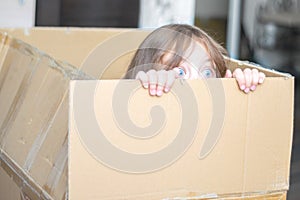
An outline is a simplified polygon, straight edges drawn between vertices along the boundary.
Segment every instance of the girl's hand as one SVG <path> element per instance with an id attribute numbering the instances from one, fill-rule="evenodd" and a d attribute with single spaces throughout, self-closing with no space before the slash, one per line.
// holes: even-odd
<path id="1" fill-rule="evenodd" d="M 165 93 L 169 92 L 176 78 L 176 72 L 173 70 L 165 71 L 167 70 L 162 70 L 158 71 L 154 70 L 150 70 L 146 73 L 143 71 L 138 72 L 136 79 L 140 80 L 142 85 L 144 88 L 149 90 L 149 94 L 152 96 L 161 96 L 165 91 Z"/>
<path id="2" fill-rule="evenodd" d="M 236 78 L 237 81 L 240 89 L 246 93 L 248 93 L 255 90 L 258 84 L 262 84 L 264 81 L 265 77 L 266 77 L 264 73 L 260 72 L 256 69 L 251 69 L 247 68 L 243 71 L 239 68 L 236 68 L 232 74 L 231 71 L 229 69 L 226 71 L 225 78 Z"/>

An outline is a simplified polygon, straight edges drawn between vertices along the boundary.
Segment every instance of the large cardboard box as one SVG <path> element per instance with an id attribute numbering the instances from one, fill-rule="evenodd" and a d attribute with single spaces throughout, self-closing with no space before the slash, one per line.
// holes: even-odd
<path id="1" fill-rule="evenodd" d="M 218 79 L 177 82 L 171 93 L 160 98 L 149 97 L 146 91 L 142 89 L 136 80 L 117 80 L 122 76 L 135 49 L 147 33 L 141 31 L 117 29 L 45 29 L 11 30 L 10 34 L 16 35 L 50 53 L 55 59 L 31 46 L 1 33 L 0 56 L 0 165 L 0 191 L 1 199 L 125 199 L 267 199 L 285 199 L 289 184 L 289 173 L 292 139 L 294 78 L 290 75 L 263 69 L 249 63 L 228 59 L 229 68 L 257 67 L 268 75 L 264 84 L 253 93 L 246 95 L 239 91 L 235 79 Z M 59 60 L 68 61 L 78 66 L 81 70 Z"/>

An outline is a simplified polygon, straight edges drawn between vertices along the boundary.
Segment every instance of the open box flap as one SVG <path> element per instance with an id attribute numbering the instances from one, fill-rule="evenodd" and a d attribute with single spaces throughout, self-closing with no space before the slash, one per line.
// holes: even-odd
<path id="1" fill-rule="evenodd" d="M 284 191 L 289 188 L 289 169 L 293 123 L 293 78 L 279 77 L 266 78 L 266 82 L 253 93 L 246 95 L 237 89 L 237 85 L 234 79 L 217 79 L 188 81 L 175 83 L 173 93 L 159 98 L 150 97 L 146 90 L 142 89 L 138 81 L 125 80 L 77 81 L 71 81 L 70 127 L 69 192 L 70 197 L 74 199 L 86 197 L 90 198 L 95 197 L 103 199 L 128 199 L 148 196 L 154 198 L 184 196 L 199 196 L 209 193 L 220 195 L 229 194 L 239 194 Z M 182 104 L 182 98 L 189 98 L 187 90 L 190 86 L 198 106 L 194 108 L 199 115 L 195 138 L 176 160 L 158 168 L 154 167 L 152 172 L 148 167 L 154 164 L 142 156 L 140 162 L 130 155 L 124 154 L 113 154 L 119 151 L 107 151 L 100 135 L 104 134 L 110 144 L 124 151 L 139 154 L 143 153 L 147 155 L 165 148 L 173 142 L 185 121 L 193 127 L 193 114 L 190 109 L 190 117 L 184 114 Z M 148 128 L 149 123 L 158 123 L 163 119 L 164 123 L 155 137 L 144 140 L 132 138 L 126 129 L 128 122 L 135 123 L 139 126 Z M 216 89 L 220 82 L 225 96 L 224 102 L 225 110 L 224 117 L 219 115 L 222 105 L 213 105 L 214 99 L 222 96 L 214 96 L 212 88 Z M 165 118 L 156 121 L 152 118 L 148 119 L 151 108 L 156 105 L 162 106 Z M 110 152 L 107 158 L 124 159 L 123 168 L 119 166 L 102 159 L 103 152 Z M 216 125 L 215 117 L 223 120 L 219 135 L 211 135 L 210 129 Z M 118 98 L 118 92 L 125 94 L 130 98 Z M 145 167 L 145 171 L 135 171 L 137 166 Z M 92 118 L 89 114 L 92 109 L 96 119 Z M 91 150 L 90 146 L 98 148 L 98 152 Z M 97 124 L 94 136 L 93 121 Z M 75 119 L 75 113 L 80 113 L 80 117 Z M 118 181 L 109 183 L 108 179 Z M 122 109 L 120 105 L 129 106 Z M 204 148 L 207 153 L 201 154 Z M 80 184 L 84 179 L 85 185 Z M 124 115 L 124 111 L 130 114 Z"/>

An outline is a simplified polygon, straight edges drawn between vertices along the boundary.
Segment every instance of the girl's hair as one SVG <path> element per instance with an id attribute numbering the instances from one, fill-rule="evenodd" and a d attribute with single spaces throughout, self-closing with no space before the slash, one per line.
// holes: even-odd
<path id="1" fill-rule="evenodd" d="M 214 40 L 206 33 L 202 30 L 196 27 L 184 24 L 169 24 L 171 25 L 166 25 L 159 28 L 150 33 L 146 38 L 141 44 L 135 54 L 128 68 L 125 78 L 130 79 L 134 79 L 139 71 L 143 71 L 147 72 L 151 69 L 159 70 L 163 69 L 170 70 L 178 66 L 183 59 L 185 54 L 187 50 L 195 41 L 199 42 L 204 45 L 212 61 L 212 66 L 215 66 L 217 69 L 217 76 L 222 78 L 225 74 L 226 70 L 226 66 L 225 61 L 223 56 L 227 55 L 227 51 L 219 44 Z M 167 53 L 172 53 L 172 58 L 168 59 L 167 63 L 161 64 L 162 57 Z"/>

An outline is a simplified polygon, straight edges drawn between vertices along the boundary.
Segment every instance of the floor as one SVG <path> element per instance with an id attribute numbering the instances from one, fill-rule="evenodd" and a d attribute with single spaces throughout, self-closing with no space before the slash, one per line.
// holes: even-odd
<path id="1" fill-rule="evenodd" d="M 300 198 L 300 83 L 299 76 L 297 79 L 296 77 L 295 92 L 295 100 L 294 125 L 294 136 L 293 140 L 292 159 L 291 163 L 290 182 L 290 188 L 288 194 L 288 200 L 299 200 Z"/>

